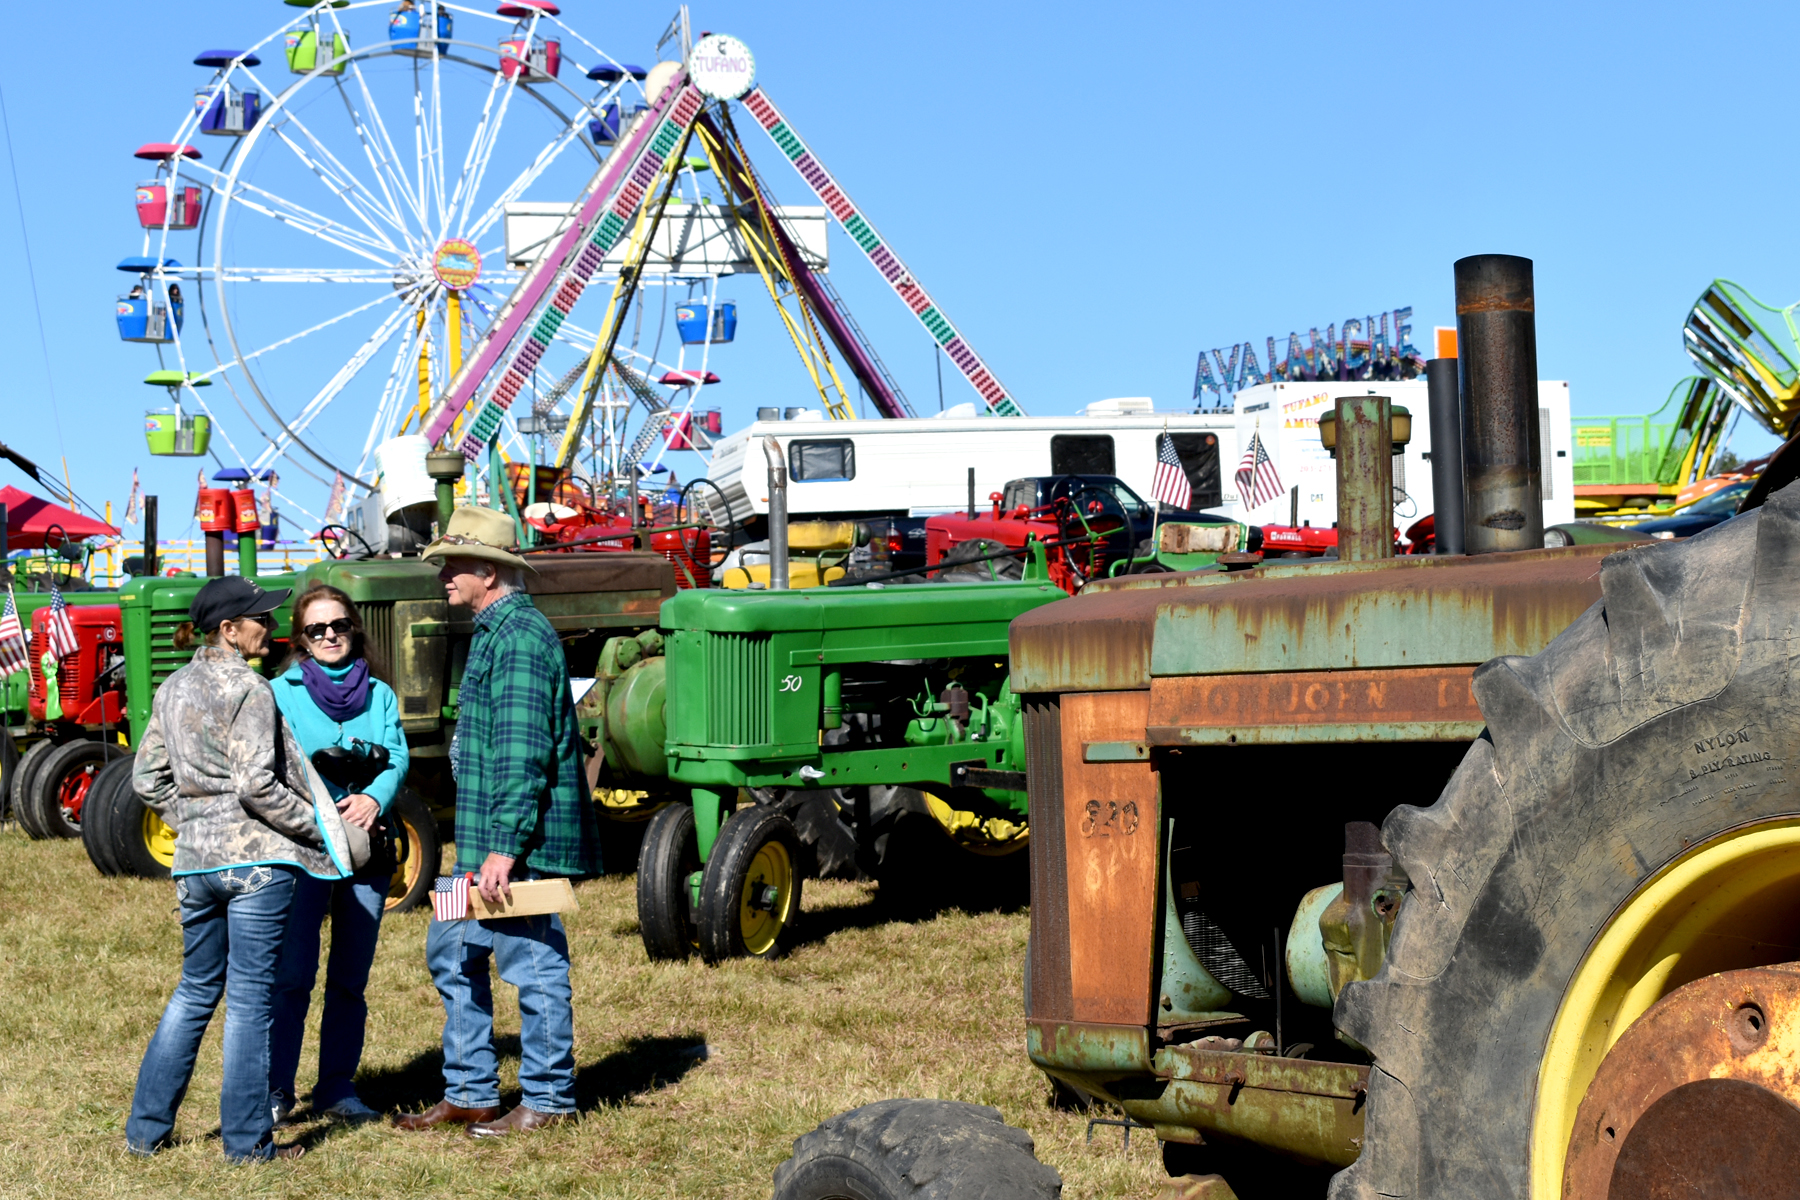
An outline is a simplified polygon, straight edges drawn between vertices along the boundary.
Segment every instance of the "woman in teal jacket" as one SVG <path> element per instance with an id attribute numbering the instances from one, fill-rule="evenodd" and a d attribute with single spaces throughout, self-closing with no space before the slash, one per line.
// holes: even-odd
<path id="1" fill-rule="evenodd" d="M 303 878 L 296 894 L 274 989 L 270 1051 L 270 1105 L 284 1121 L 296 1100 L 296 1077 L 307 1009 L 319 966 L 321 923 L 329 912 L 332 930 L 319 1042 L 319 1075 L 312 1094 L 312 1112 L 356 1124 L 379 1116 L 358 1098 L 353 1081 L 362 1054 L 367 1007 L 364 995 L 394 866 L 379 850 L 368 867 L 350 878 L 333 882 Z M 374 834 L 406 776 L 409 758 L 395 694 L 379 677 L 383 664 L 371 662 L 361 619 L 350 597 L 335 587 L 314 584 L 293 603 L 291 663 L 273 685 L 277 705 L 308 757 L 327 746 L 351 747 L 354 741 L 386 747 L 389 766 L 361 792 L 353 794 L 327 783 L 344 819 Z"/>

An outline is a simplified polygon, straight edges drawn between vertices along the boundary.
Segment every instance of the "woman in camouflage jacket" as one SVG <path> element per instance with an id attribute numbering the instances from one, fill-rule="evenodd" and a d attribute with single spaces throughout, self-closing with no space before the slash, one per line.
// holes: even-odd
<path id="1" fill-rule="evenodd" d="M 133 788 L 177 833 L 174 866 L 184 945 L 183 973 L 142 1062 L 126 1132 L 129 1150 L 148 1156 L 169 1143 L 202 1037 L 222 996 L 229 994 L 224 1033 L 221 1130 L 226 1156 L 239 1162 L 298 1156 L 299 1146 L 274 1146 L 268 1085 L 271 990 L 299 872 L 335 880 L 349 873 L 342 826 L 330 804 L 314 808 L 300 748 L 278 713 L 270 685 L 248 662 L 269 652 L 273 612 L 290 594 L 265 592 L 240 576 L 213 579 L 198 593 L 190 611 L 194 628 L 206 634 L 205 644 L 157 690 L 133 771 Z"/>

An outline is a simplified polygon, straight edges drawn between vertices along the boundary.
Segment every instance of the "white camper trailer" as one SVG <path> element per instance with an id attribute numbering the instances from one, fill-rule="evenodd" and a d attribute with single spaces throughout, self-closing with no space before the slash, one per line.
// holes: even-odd
<path id="1" fill-rule="evenodd" d="M 1195 493 L 1190 507 L 1224 512 L 1235 455 L 1234 417 L 1229 413 L 1155 412 L 1148 398 L 1100 401 L 1077 417 L 977 417 L 969 404 L 931 418 L 837 421 L 809 411 L 792 420 L 759 421 L 716 442 L 709 479 L 720 488 L 739 523 L 768 511 L 767 469 L 761 439 L 773 436 L 782 444 L 789 472 L 788 505 L 792 516 L 922 516 L 963 510 L 969 501 L 969 471 L 973 468 L 976 505 L 982 506 L 1011 479 L 1056 474 L 1117 475 L 1142 496 L 1151 497 L 1159 433 L 1171 432 Z"/>
<path id="2" fill-rule="evenodd" d="M 1194 494 L 1190 507 L 1258 525 L 1288 523 L 1297 486 L 1299 521 L 1330 526 L 1336 519 L 1335 466 L 1318 442 L 1317 416 L 1343 394 L 1385 394 L 1412 412 L 1413 438 L 1396 465 L 1396 525 L 1402 529 L 1433 510 L 1426 382 L 1264 383 L 1237 393 L 1235 412 L 1157 412 L 1147 398 L 1100 400 L 1078 416 L 1010 418 L 977 415 L 969 404 L 932 418 L 838 421 L 808 410 L 793 420 L 758 421 L 717 441 L 709 478 L 721 491 L 738 523 L 768 512 L 767 468 L 761 439 L 773 436 L 781 443 L 788 467 L 790 514 L 809 517 L 923 516 L 963 510 L 969 501 L 969 469 L 974 468 L 977 507 L 1012 479 L 1065 473 L 1117 475 L 1144 498 L 1152 496 L 1157 437 L 1166 429 L 1173 437 Z M 1568 522 L 1574 518 L 1569 389 L 1566 381 L 1539 382 L 1544 524 Z M 1234 477 L 1252 433 L 1259 434 L 1282 482 L 1281 496 L 1246 511 Z"/>

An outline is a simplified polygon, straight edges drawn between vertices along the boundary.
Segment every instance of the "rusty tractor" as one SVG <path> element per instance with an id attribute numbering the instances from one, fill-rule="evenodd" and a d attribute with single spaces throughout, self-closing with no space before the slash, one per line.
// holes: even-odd
<path id="1" fill-rule="evenodd" d="M 1760 508 L 1687 541 L 1545 549 L 1536 494 L 1535 352 L 1529 260 L 1487 255 L 1456 264 L 1460 357 L 1454 391 L 1433 393 L 1434 447 L 1461 444 L 1463 485 L 1464 512 L 1436 514 L 1463 532 L 1465 554 L 1390 558 L 1385 400 L 1346 397 L 1337 408 L 1340 560 L 1287 560 L 1248 571 L 1117 579 L 1022 616 L 1012 626 L 1012 686 L 1025 709 L 1033 889 L 1024 1010 L 1027 1053 L 1051 1077 L 1111 1102 L 1162 1140 L 1170 1200 L 1257 1195 L 1591 1200 L 1627 1196 L 1787 1196 L 1800 1169 L 1800 805 L 1784 765 L 1800 753 L 1792 632 L 1800 620 L 1800 492 L 1777 491 Z M 994 1145 L 1013 1166 L 996 1198 L 1055 1195 L 1025 1136 L 975 1106 L 891 1100 L 834 1118 L 803 1138 L 775 1176 L 778 1200 L 839 1195 L 922 1196 L 910 1168 L 926 1161 L 937 1179 L 980 1178 L 980 1163 L 956 1146 Z"/>

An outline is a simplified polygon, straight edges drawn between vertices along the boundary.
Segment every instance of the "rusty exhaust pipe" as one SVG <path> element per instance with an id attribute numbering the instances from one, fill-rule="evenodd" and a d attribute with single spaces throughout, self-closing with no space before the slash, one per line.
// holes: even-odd
<path id="1" fill-rule="evenodd" d="M 1532 260 L 1522 257 L 1496 254 L 1465 257 L 1454 264 L 1464 476 L 1464 546 L 1469 554 L 1542 548 L 1543 527 Z"/>
<path id="2" fill-rule="evenodd" d="M 1464 555 L 1464 475 L 1462 455 L 1462 422 L 1458 383 L 1457 358 L 1434 358 L 1426 363 L 1434 507 L 1434 553 L 1441 555 Z"/>

